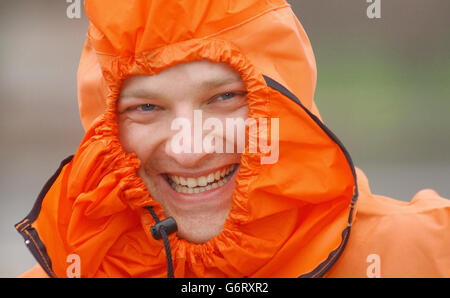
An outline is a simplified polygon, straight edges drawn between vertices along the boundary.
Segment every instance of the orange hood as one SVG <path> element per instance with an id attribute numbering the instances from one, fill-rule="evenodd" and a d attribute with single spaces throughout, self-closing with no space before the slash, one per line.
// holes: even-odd
<path id="1" fill-rule="evenodd" d="M 192 244 L 171 233 L 169 237 L 175 277 L 278 277 L 323 276 L 341 255 L 349 236 L 357 194 L 355 170 L 348 153 L 336 137 L 322 122 L 313 101 L 316 78 L 316 67 L 310 43 L 303 29 L 285 0 L 221 1 L 194 1 L 132 0 L 124 1 L 86 0 L 86 9 L 90 25 L 78 72 L 80 114 L 86 134 L 73 158 L 67 159 L 45 187 L 30 215 L 16 227 L 28 240 L 43 269 L 51 276 L 66 277 L 67 257 L 76 253 L 81 259 L 81 277 L 166 277 L 166 254 L 162 241 L 153 239 L 149 231 L 155 221 L 144 207 L 152 206 L 158 216 L 164 218 L 162 207 L 155 201 L 136 172 L 140 164 L 135 155 L 124 153 L 119 142 L 116 115 L 116 104 L 122 80 L 130 76 L 141 74 L 152 75 L 178 63 L 205 59 L 227 63 L 241 74 L 248 91 L 249 118 L 279 118 L 279 160 L 274 164 L 260 164 L 261 154 L 243 153 L 232 205 L 222 233 L 203 244 Z"/>

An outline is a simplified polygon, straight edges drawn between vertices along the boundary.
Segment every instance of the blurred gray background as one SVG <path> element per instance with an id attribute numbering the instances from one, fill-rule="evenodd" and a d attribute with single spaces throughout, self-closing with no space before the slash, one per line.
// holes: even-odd
<path id="1" fill-rule="evenodd" d="M 450 0 L 381 0 L 381 19 L 369 19 L 366 14 L 367 0 L 290 0 L 291 4 L 309 36 L 315 52 L 318 68 L 318 80 L 316 101 L 324 121 L 346 146 L 356 165 L 364 170 L 370 181 L 373 192 L 407 201 L 420 189 L 433 188 L 445 197 L 450 198 L 450 42 L 449 38 L 450 18 Z M 65 13 L 69 4 L 64 0 L 30 1 L 0 1 L 0 124 L 1 153 L 0 158 L 0 277 L 15 277 L 30 268 L 35 262 L 12 225 L 26 217 L 43 185 L 54 172 L 62 159 L 75 152 L 84 132 L 79 119 L 76 92 L 76 72 L 88 24 L 86 16 L 83 11 L 80 19 L 69 19 Z"/>

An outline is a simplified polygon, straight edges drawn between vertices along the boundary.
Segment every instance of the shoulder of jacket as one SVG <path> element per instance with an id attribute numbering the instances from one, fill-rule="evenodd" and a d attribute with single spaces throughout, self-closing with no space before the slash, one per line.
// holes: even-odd
<path id="1" fill-rule="evenodd" d="M 48 278 L 49 276 L 47 274 L 37 262 L 33 267 L 19 276 L 19 278 Z"/>
<path id="2" fill-rule="evenodd" d="M 358 199 L 358 208 L 357 217 L 370 216 L 381 216 L 386 217 L 411 215 L 439 213 L 441 216 L 445 214 L 450 217 L 450 200 L 442 197 L 434 191 L 429 189 L 425 189 L 418 192 L 409 202 L 397 200 L 386 196 L 370 194 L 362 194 Z"/>

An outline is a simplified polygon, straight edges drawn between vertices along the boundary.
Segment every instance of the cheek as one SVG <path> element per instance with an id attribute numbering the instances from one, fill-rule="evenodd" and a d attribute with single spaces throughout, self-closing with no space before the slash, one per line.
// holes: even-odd
<path id="1" fill-rule="evenodd" d="M 237 110 L 235 114 L 237 115 L 234 117 L 244 118 L 242 119 L 247 119 L 248 117 L 248 111 L 249 113 L 248 105 L 245 105 L 243 106 Z"/>
<path id="2" fill-rule="evenodd" d="M 227 118 L 230 119 L 242 119 L 245 121 L 248 117 L 248 107 L 249 106 L 245 105 L 233 111 L 228 113 L 221 116 L 224 122 L 225 122 Z"/>
<path id="3" fill-rule="evenodd" d="M 132 123 L 128 123 L 126 121 L 122 122 L 119 122 L 119 139 L 123 148 L 125 152 L 130 153 L 135 153 L 141 161 L 146 161 L 151 158 L 152 155 L 155 151 L 159 144 L 163 142 L 165 138 L 164 135 L 164 130 L 158 129 L 157 125 L 147 125 Z"/>

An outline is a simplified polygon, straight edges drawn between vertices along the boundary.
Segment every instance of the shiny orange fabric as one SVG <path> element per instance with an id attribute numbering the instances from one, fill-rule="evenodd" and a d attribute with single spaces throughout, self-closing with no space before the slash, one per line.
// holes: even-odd
<path id="1" fill-rule="evenodd" d="M 354 265 L 367 252 L 376 251 L 387 257 L 390 253 L 389 243 L 397 233 L 413 233 L 407 228 L 422 213 L 428 213 L 417 226 L 420 235 L 445 233 L 449 218 L 449 203 L 433 194 L 430 202 L 413 208 L 372 195 L 364 183 L 357 203 L 356 171 L 343 148 L 324 128 L 313 100 L 316 78 L 316 67 L 310 43 L 300 24 L 285 0 L 223 1 L 158 1 L 132 0 L 126 1 L 86 0 L 86 12 L 91 22 L 78 73 L 80 114 L 86 134 L 72 161 L 65 166 L 43 199 L 39 216 L 31 223 L 24 221 L 17 225 L 18 230 L 36 229 L 52 264 L 43 264 L 58 277 L 65 277 L 68 265 L 65 258 L 72 253 L 81 256 L 81 277 L 166 277 L 166 260 L 162 241 L 153 239 L 148 230 L 154 221 L 144 206 L 153 206 L 159 217 L 164 218 L 162 208 L 152 197 L 136 173 L 140 163 L 136 156 L 123 151 L 117 137 L 116 105 L 121 83 L 127 77 L 140 74 L 152 75 L 178 63 L 205 59 L 215 62 L 226 62 L 241 74 L 248 91 L 249 118 L 280 118 L 279 159 L 276 164 L 260 164 L 261 154 L 243 153 L 232 201 L 232 207 L 222 233 L 203 244 L 191 244 L 173 234 L 169 236 L 176 277 L 297 277 L 301 275 L 321 276 L 332 266 L 327 276 L 361 276 L 365 263 Z M 449 236 L 424 244 L 427 238 L 419 236 L 410 245 L 425 245 L 428 258 L 436 261 L 435 269 L 421 268 L 432 275 L 449 275 L 449 258 L 443 243 L 449 244 Z M 285 95 L 267 86 L 263 75 L 275 80 L 299 98 L 304 109 Z M 387 275 L 402 275 L 401 260 L 398 266 L 388 267 Z M 397 227 L 393 230 L 379 230 L 378 220 Z M 25 275 L 43 273 L 39 265 Z M 347 244 L 347 237 L 352 224 L 357 227 L 353 237 L 353 226 Z M 391 217 L 394 209 L 405 216 Z M 415 252 L 407 257 L 419 258 L 419 251 Z"/>
<path id="2" fill-rule="evenodd" d="M 360 193 L 357 206 L 358 211 L 347 247 L 338 261 L 325 277 L 373 277 L 373 261 L 370 256 L 378 255 L 378 276 L 387 278 L 398 277 L 450 277 L 450 200 L 440 197 L 437 192 L 429 189 L 422 190 L 415 194 L 410 202 L 399 201 L 391 198 L 371 193 L 367 178 L 361 170 L 357 168 L 358 182 Z"/>

